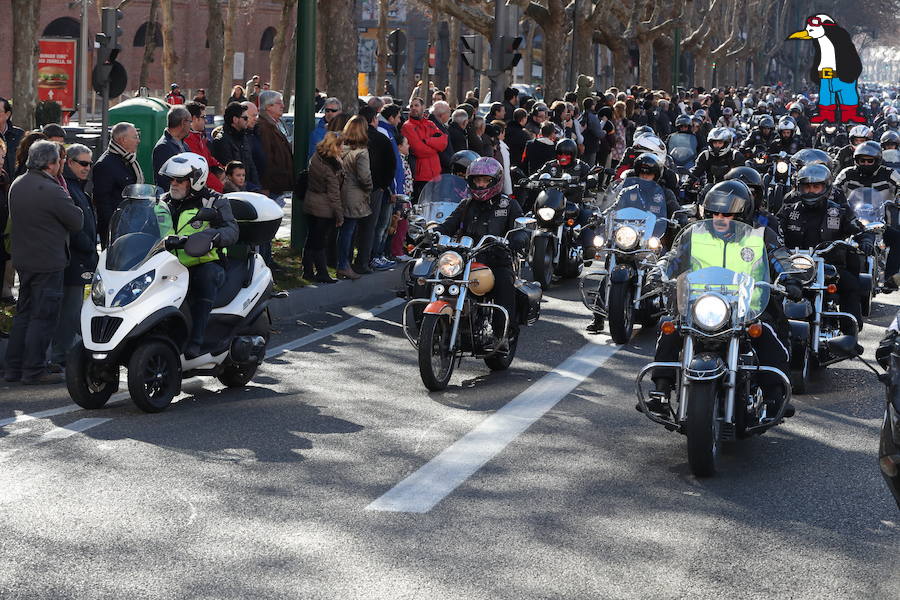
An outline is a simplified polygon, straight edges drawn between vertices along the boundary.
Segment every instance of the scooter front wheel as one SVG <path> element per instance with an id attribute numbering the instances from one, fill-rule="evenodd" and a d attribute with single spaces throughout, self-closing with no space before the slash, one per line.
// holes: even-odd
<path id="1" fill-rule="evenodd" d="M 163 411 L 173 400 L 180 386 L 181 366 L 179 357 L 169 345 L 161 341 L 151 341 L 138 347 L 133 353 L 128 363 L 128 387 L 132 399 L 141 410 L 152 413 Z"/>
<path id="2" fill-rule="evenodd" d="M 71 398 L 80 407 L 91 410 L 103 408 L 111 396 L 118 388 L 118 381 L 105 379 L 98 371 L 97 365 L 91 362 L 81 341 L 70 350 L 66 360 L 66 369 L 65 373 L 67 388 Z"/>

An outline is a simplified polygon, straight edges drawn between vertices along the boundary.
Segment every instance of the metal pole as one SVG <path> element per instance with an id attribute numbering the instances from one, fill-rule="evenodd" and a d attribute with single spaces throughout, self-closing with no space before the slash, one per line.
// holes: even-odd
<path id="1" fill-rule="evenodd" d="M 676 28 L 674 34 L 673 71 L 673 97 L 677 99 L 677 89 L 679 85 L 681 77 L 680 76 L 681 51 L 680 47 L 681 41 L 681 33 L 680 28 Z"/>
<path id="2" fill-rule="evenodd" d="M 88 8 L 88 0 L 82 0 L 81 7 L 80 41 L 79 58 L 79 63 L 80 69 L 78 81 L 78 88 L 79 104 L 78 102 L 79 124 L 81 127 L 85 127 L 87 123 L 88 85 L 88 76 L 89 36 L 88 17 L 89 13 Z"/>
<path id="3" fill-rule="evenodd" d="M 107 80 L 103 87 L 101 106 L 101 140 L 100 147 L 97 153 L 98 155 L 105 151 L 107 147 L 109 139 L 109 91 L 110 87 L 109 78 Z"/>
<path id="4" fill-rule="evenodd" d="M 315 126 L 315 106 L 314 102 L 316 57 L 316 0 L 297 0 L 295 101 L 294 124 L 294 170 L 295 178 L 307 165 L 307 155 L 310 136 Z M 302 207 L 302 198 L 292 198 L 291 215 L 291 247 L 295 250 L 299 250 L 304 246 L 307 228 L 306 221 Z"/>

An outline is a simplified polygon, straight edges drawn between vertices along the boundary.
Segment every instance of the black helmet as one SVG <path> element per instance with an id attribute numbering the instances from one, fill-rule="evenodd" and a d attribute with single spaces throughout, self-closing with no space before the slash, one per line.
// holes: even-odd
<path id="1" fill-rule="evenodd" d="M 634 160 L 633 165 L 633 169 L 637 175 L 644 174 L 652 174 L 654 177 L 654 181 L 658 181 L 661 178 L 663 170 L 663 166 L 658 156 L 651 153 L 643 153 Z"/>
<path id="2" fill-rule="evenodd" d="M 474 151 L 470 150 L 463 150 L 452 154 L 450 161 L 450 173 L 457 176 L 465 177 L 468 168 L 472 161 L 476 160 L 480 155 Z"/>
<path id="3" fill-rule="evenodd" d="M 690 116 L 686 115 L 679 115 L 675 120 L 675 127 L 677 132 L 682 127 L 686 127 L 691 128 L 691 120 Z"/>
<path id="4" fill-rule="evenodd" d="M 555 152 L 557 162 L 564 167 L 568 166 L 575 161 L 577 154 L 577 146 L 574 140 L 568 138 L 564 138 L 557 142 Z"/>
<path id="5" fill-rule="evenodd" d="M 882 150 L 879 142 L 867 141 L 856 147 L 853 156 L 854 162 L 861 174 L 872 175 L 878 168 L 882 160 Z M 870 164 L 860 165 L 859 158 L 870 158 L 875 161 Z"/>
<path id="6" fill-rule="evenodd" d="M 832 180 L 831 172 L 828 168 L 821 164 L 811 164 L 802 168 L 797 175 L 797 190 L 800 199 L 806 206 L 811 207 L 822 206 L 831 194 Z M 800 190 L 800 185 L 818 183 L 826 185 L 824 191 L 819 194 L 809 193 L 804 195 Z"/>
<path id="7" fill-rule="evenodd" d="M 762 205 L 764 194 L 764 187 L 762 177 L 758 171 L 750 167 L 744 166 L 732 168 L 724 177 L 724 181 L 736 180 L 741 181 L 750 189 L 753 195 L 755 209 L 758 210 Z"/>
<path id="8" fill-rule="evenodd" d="M 900 147 L 900 133 L 894 130 L 887 130 L 881 135 L 880 140 L 880 144 L 883 150 L 887 149 L 884 144 L 894 144 L 894 148 Z"/>
<path id="9" fill-rule="evenodd" d="M 754 205 L 752 194 L 748 186 L 740 180 L 723 181 L 712 186 L 705 195 L 701 205 L 701 211 L 703 218 L 712 218 L 713 214 L 718 213 L 733 215 L 735 219 L 748 223 L 751 219 Z"/>
<path id="10" fill-rule="evenodd" d="M 775 122 L 771 115 L 765 114 L 759 118 L 758 125 L 759 129 L 769 128 L 767 129 L 773 130 L 775 126 Z"/>
<path id="11" fill-rule="evenodd" d="M 794 165 L 797 170 L 811 164 L 821 164 L 825 166 L 830 170 L 832 167 L 832 161 L 828 153 L 820 149 L 804 148 L 795 153 L 791 158 Z"/>

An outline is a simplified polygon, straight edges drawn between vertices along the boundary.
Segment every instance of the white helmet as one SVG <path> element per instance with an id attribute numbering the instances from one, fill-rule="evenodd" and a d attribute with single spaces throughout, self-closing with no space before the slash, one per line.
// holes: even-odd
<path id="1" fill-rule="evenodd" d="M 662 160 L 665 160 L 667 153 L 667 149 L 664 142 L 657 136 L 653 134 L 646 134 L 635 138 L 633 141 L 633 146 L 636 151 L 640 153 L 645 152 L 649 152 L 654 154 Z"/>
<path id="2" fill-rule="evenodd" d="M 158 174 L 164 177 L 173 178 L 189 178 L 191 189 L 199 192 L 206 186 L 209 170 L 208 164 L 205 158 L 195 153 L 189 152 L 184 152 L 176 155 L 167 160 L 159 170 Z"/>

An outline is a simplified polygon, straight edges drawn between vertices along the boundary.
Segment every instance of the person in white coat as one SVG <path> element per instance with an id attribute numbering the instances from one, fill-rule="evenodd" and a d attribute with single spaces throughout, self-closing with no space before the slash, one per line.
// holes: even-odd
<path id="1" fill-rule="evenodd" d="M 513 189 L 510 170 L 511 170 L 510 153 L 509 147 L 505 142 L 506 126 L 505 122 L 497 120 L 490 123 L 498 129 L 499 133 L 497 138 L 499 142 L 498 145 L 498 154 L 497 159 L 501 164 L 503 168 L 503 193 L 507 195 L 512 195 Z"/>

